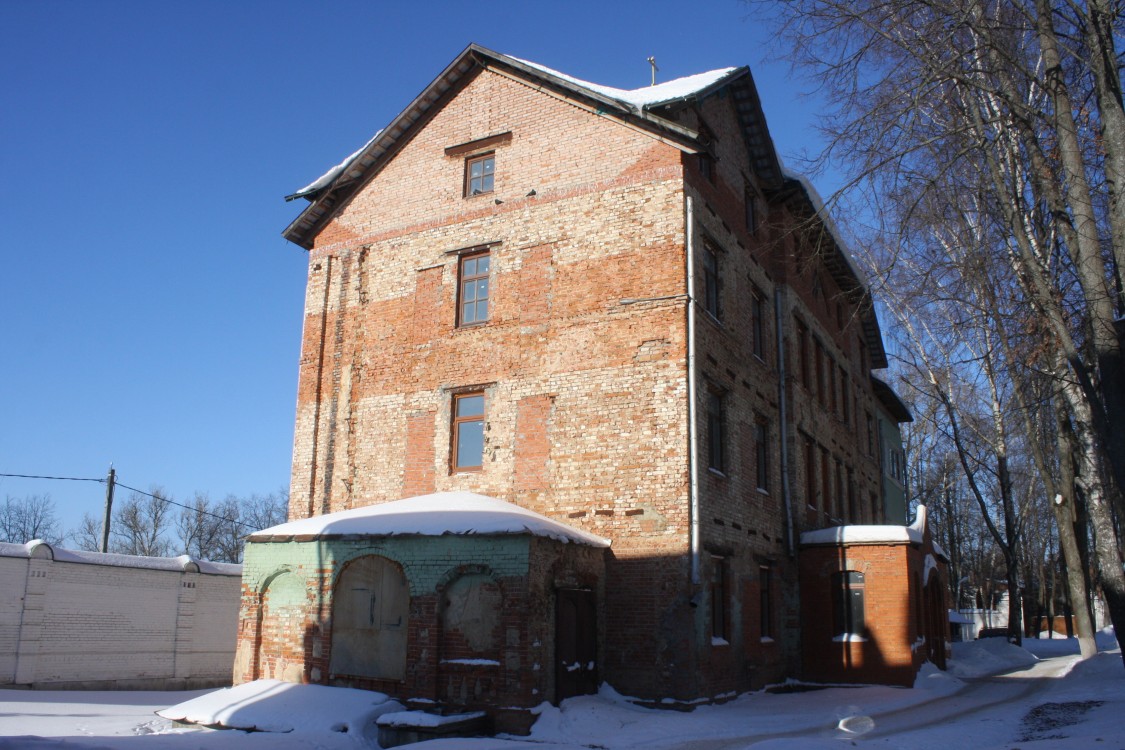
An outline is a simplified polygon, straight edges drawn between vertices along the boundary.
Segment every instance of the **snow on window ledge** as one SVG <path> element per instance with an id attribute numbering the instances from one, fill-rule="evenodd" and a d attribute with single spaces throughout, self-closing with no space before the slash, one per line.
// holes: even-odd
<path id="1" fill-rule="evenodd" d="M 850 633 L 842 633 L 833 637 L 833 642 L 866 642 L 868 639 L 858 634 Z"/>
<path id="2" fill-rule="evenodd" d="M 730 646 L 729 642 L 725 639 L 717 636 L 713 636 L 711 640 L 711 646 Z"/>
<path id="3" fill-rule="evenodd" d="M 764 636 L 760 638 L 760 642 L 766 644 L 774 643 L 775 642 L 773 638 L 768 636 Z"/>

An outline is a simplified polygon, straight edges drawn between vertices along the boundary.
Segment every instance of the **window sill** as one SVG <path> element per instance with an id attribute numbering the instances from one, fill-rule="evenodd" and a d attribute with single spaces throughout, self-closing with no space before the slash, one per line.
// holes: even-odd
<path id="1" fill-rule="evenodd" d="M 702 308 L 703 316 L 708 321 L 716 326 L 721 330 L 726 331 L 722 320 L 709 310 Z"/>
<path id="2" fill-rule="evenodd" d="M 711 641 L 711 645 L 714 647 L 729 647 L 730 643 L 725 639 L 721 637 L 717 636 L 712 636 Z"/>
<path id="3" fill-rule="evenodd" d="M 868 639 L 858 634 L 844 633 L 843 634 L 839 634 L 833 637 L 833 642 L 867 642 Z"/>
<path id="4" fill-rule="evenodd" d="M 770 496 L 770 491 L 766 488 L 761 487 L 757 487 L 756 490 L 759 495 Z"/>
<path id="5" fill-rule="evenodd" d="M 721 470 L 713 467 L 708 467 L 708 473 L 712 475 L 720 478 L 727 479 L 728 475 Z"/>

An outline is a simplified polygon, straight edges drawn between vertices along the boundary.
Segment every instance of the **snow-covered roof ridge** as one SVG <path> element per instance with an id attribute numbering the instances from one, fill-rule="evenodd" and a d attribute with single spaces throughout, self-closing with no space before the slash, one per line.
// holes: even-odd
<path id="1" fill-rule="evenodd" d="M 46 559 L 62 562 L 157 570 L 165 570 L 223 575 L 240 576 L 242 571 L 240 564 L 210 562 L 196 559 L 188 555 L 183 555 L 176 557 L 156 557 L 66 549 L 49 543 L 40 539 L 34 539 L 24 544 L 0 543 L 0 557 L 18 557 Z"/>
<path id="2" fill-rule="evenodd" d="M 644 109 L 699 93 L 711 87 L 724 78 L 738 71 L 737 67 L 728 67 L 691 75 L 646 87 L 628 90 L 597 84 L 582 80 L 534 62 L 513 57 L 512 59 L 550 75 L 607 97 Z"/>
<path id="3" fill-rule="evenodd" d="M 247 539 L 252 542 L 338 537 L 389 536 L 499 535 L 529 534 L 568 543 L 576 543 L 605 548 L 611 544 L 608 540 L 514 504 L 499 499 L 470 492 L 443 492 L 361 507 L 289 522 L 253 533 Z"/>
<path id="4" fill-rule="evenodd" d="M 537 63 L 498 53 L 491 53 L 502 59 L 507 59 L 575 86 L 619 102 L 640 111 L 704 92 L 723 80 L 745 69 L 744 68 L 728 67 L 691 75 L 646 87 L 630 90 L 601 85 L 582 80 Z M 291 200 L 312 195 L 327 187 L 351 166 L 384 132 L 385 128 L 379 130 L 360 148 L 312 182 L 288 196 L 285 200 Z"/>

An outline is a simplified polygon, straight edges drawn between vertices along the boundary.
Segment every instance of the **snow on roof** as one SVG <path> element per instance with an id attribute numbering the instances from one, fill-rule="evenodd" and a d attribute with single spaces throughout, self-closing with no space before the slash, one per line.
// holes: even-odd
<path id="1" fill-rule="evenodd" d="M 250 542 L 347 536 L 391 536 L 494 535 L 527 534 L 598 547 L 609 547 L 610 541 L 502 500 L 469 492 L 443 492 L 301 519 L 256 532 L 247 537 Z"/>
<path id="2" fill-rule="evenodd" d="M 309 184 L 292 194 L 289 198 L 298 198 L 315 192 L 328 185 L 340 174 L 369 146 L 377 139 L 382 132 L 381 128 L 362 146 L 337 165 L 333 167 Z"/>
<path id="3" fill-rule="evenodd" d="M 863 283 L 864 277 L 858 273 L 852 252 L 828 210 L 822 198 L 807 176 L 791 170 L 782 163 L 781 168 L 785 177 L 799 182 L 813 205 L 814 210 L 837 245 L 846 264 L 856 279 Z"/>
<path id="4" fill-rule="evenodd" d="M 606 97 L 620 101 L 641 110 L 695 94 L 708 88 L 724 78 L 739 70 L 739 68 L 729 67 L 692 75 L 647 87 L 629 90 L 600 85 L 581 80 L 536 63 L 512 57 L 510 59 Z M 304 187 L 286 198 L 293 199 L 313 194 L 326 187 L 342 173 L 379 137 L 383 130 L 379 130 L 369 141 L 341 162 Z"/>
<path id="5" fill-rule="evenodd" d="M 923 540 L 921 532 L 910 527 L 895 525 L 847 525 L 816 530 L 802 533 L 800 538 L 801 544 L 867 544 L 890 543 L 919 543 Z"/>
<path id="6" fill-rule="evenodd" d="M 704 90 L 739 69 L 734 67 L 723 68 L 684 77 L 642 88 L 627 90 L 591 83 L 565 74 L 537 63 L 517 58 L 511 58 L 526 65 L 571 83 L 607 97 L 621 101 L 642 109 L 689 96 Z"/>
<path id="7" fill-rule="evenodd" d="M 146 569 L 197 572 L 209 574 L 240 576 L 242 571 L 241 564 L 219 563 L 197 560 L 187 555 L 175 557 L 155 557 L 65 549 L 37 539 L 24 544 L 0 543 L 0 557 L 20 557 L 46 559 L 62 562 Z"/>

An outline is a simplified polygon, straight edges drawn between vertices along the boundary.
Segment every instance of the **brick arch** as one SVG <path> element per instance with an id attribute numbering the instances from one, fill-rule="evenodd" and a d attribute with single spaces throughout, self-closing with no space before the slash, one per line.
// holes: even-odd
<path id="1" fill-rule="evenodd" d="M 387 680 L 402 680 L 405 676 L 409 624 L 410 588 L 402 566 L 390 558 L 376 554 L 366 554 L 351 559 L 341 567 L 332 588 L 331 611 L 331 639 L 329 670 L 332 675 Z"/>
<path id="2" fill-rule="evenodd" d="M 286 566 L 265 577 L 258 593 L 258 613 L 252 671 L 253 679 L 271 678 L 291 682 L 300 682 L 304 664 L 303 641 L 304 623 L 307 612 L 307 585 L 303 578 Z"/>
<path id="3" fill-rule="evenodd" d="M 465 565 L 448 571 L 437 588 L 438 599 L 436 616 L 438 628 L 438 692 L 442 701 L 449 704 L 465 706 L 495 697 L 501 685 L 501 656 L 505 603 L 504 587 L 491 569 L 482 565 Z"/>
<path id="4" fill-rule="evenodd" d="M 441 634 L 440 651 L 442 659 L 459 658 L 489 659 L 498 654 L 501 643 L 500 632 L 504 593 L 501 583 L 490 569 L 485 566 L 472 565 L 459 567 L 438 586 L 438 616 Z"/>

